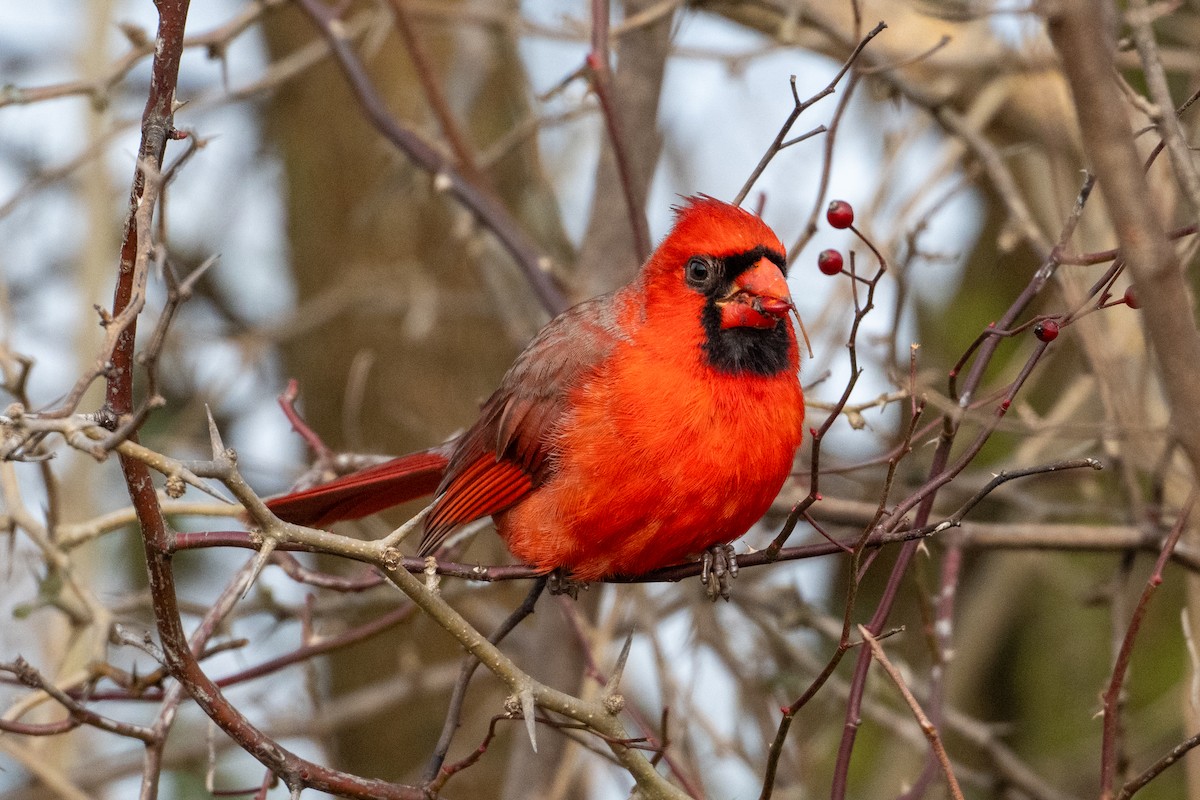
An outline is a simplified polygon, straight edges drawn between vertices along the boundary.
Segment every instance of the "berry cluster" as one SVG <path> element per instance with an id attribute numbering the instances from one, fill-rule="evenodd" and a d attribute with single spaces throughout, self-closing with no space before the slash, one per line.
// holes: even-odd
<path id="1" fill-rule="evenodd" d="M 852 227 L 854 220 L 854 211 L 852 206 L 844 200 L 832 200 L 827 208 L 826 217 L 829 224 L 836 229 L 846 229 Z M 835 249 L 825 249 L 818 254 L 817 264 L 821 273 L 831 276 L 841 273 L 844 265 L 844 259 L 841 253 Z"/>

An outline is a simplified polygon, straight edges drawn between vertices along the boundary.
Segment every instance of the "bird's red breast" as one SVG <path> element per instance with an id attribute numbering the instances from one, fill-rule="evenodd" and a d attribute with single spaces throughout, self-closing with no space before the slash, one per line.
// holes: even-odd
<path id="1" fill-rule="evenodd" d="M 785 279 L 784 247 L 758 216 L 708 197 L 686 199 L 673 228 L 632 283 L 617 291 L 579 304 L 553 320 L 520 355 L 471 428 L 456 442 L 427 522 L 421 553 L 433 552 L 456 526 L 490 514 L 514 556 L 544 571 L 562 567 L 578 580 L 645 573 L 739 537 L 764 513 L 786 480 L 803 433 L 804 405 L 798 378 L 798 346 L 787 315 L 792 306 Z M 404 470 L 404 459 L 397 459 L 393 473 Z"/>

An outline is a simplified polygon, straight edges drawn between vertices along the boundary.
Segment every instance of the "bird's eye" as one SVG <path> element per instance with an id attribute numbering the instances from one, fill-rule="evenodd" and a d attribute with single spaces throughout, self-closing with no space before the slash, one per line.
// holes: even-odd
<path id="1" fill-rule="evenodd" d="M 688 284 L 696 288 L 707 288 L 715 273 L 715 267 L 708 259 L 698 256 L 690 259 L 687 263 L 685 269 L 685 274 Z"/>

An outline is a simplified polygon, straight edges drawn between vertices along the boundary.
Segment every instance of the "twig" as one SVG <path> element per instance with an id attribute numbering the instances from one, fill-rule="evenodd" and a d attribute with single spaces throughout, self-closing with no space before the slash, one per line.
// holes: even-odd
<path id="1" fill-rule="evenodd" d="M 791 83 L 794 101 L 794 107 L 747 180 L 732 201 L 734 205 L 741 205 L 757 180 L 777 153 L 782 149 L 785 140 L 792 127 L 803 112 L 817 102 L 835 91 L 837 85 L 853 65 L 869 42 L 887 27 L 885 23 L 881 21 L 860 40 L 842 66 L 826 86 L 807 100 L 801 101 L 796 92 L 794 75 L 791 79 Z"/>
<path id="2" fill-rule="evenodd" d="M 154 737 L 147 745 L 143 760 L 142 780 L 140 800 L 155 800 L 158 796 L 158 787 L 162 772 L 162 763 L 167 737 L 177 715 L 178 707 L 186 695 L 185 686 L 180 682 L 174 682 L 164 694 L 156 719 L 151 729 Z M 248 561 L 244 567 L 233 577 L 192 634 L 189 645 L 195 658 L 202 658 L 206 651 L 207 643 L 227 617 L 242 594 L 244 584 L 250 578 L 253 561 Z"/>
<path id="3" fill-rule="evenodd" d="M 645 210 L 645 198 L 634 179 L 626 134 L 629 128 L 623 124 L 614 88 L 609 56 L 609 0 L 591 0 L 592 20 L 591 46 L 585 61 L 592 86 L 600 105 L 626 203 L 637 262 L 644 262 L 650 252 L 650 239 Z"/>
<path id="4" fill-rule="evenodd" d="M 665 762 L 677 781 L 688 795 L 693 798 L 703 798 L 703 790 L 694 777 L 679 760 L 678 755 L 669 749 L 666 734 L 665 720 L 668 712 L 665 705 L 662 712 L 662 727 L 664 734 L 659 741 L 651 732 L 651 727 L 636 705 L 628 705 L 626 711 L 633 719 L 635 723 L 645 734 L 645 741 L 656 750 L 652 763 Z M 559 606 L 567 623 L 573 634 L 585 660 L 587 675 L 598 683 L 606 686 L 610 681 L 612 676 L 606 674 L 596 661 L 585 630 L 585 622 L 577 604 L 560 599 Z"/>
<path id="5" fill-rule="evenodd" d="M 14 675 L 25 685 L 44 692 L 65 708 L 72 718 L 83 724 L 124 737 L 135 738 L 147 743 L 154 741 L 154 733 L 143 726 L 112 719 L 96 713 L 64 692 L 51 681 L 46 680 L 40 673 L 19 656 L 13 663 L 0 663 L 0 671 L 8 672 Z"/>
<path id="6" fill-rule="evenodd" d="M 267 737 L 232 706 L 204 672 L 191 651 L 180 620 L 171 557 L 171 539 L 146 463 L 125 451 L 136 443 L 131 438 L 118 447 L 122 471 L 141 528 L 154 612 L 167 667 L 209 717 L 262 764 L 284 779 L 293 791 L 304 785 L 357 797 L 377 797 L 404 800 L 421 797 L 417 789 L 361 778 L 330 770 L 300 758 Z M 151 202 L 146 202 L 147 171 L 160 168 L 166 144 L 171 137 L 175 92 L 189 0 L 158 0 L 159 26 L 148 101 L 143 119 L 143 133 L 121 253 L 121 264 L 113 303 L 112 318 L 128 315 L 133 319 L 116 339 L 106 393 L 106 405 L 116 419 L 131 411 L 135 322 L 140 305 L 134 301 L 139 264 L 144 264 L 148 254 Z"/>
<path id="7" fill-rule="evenodd" d="M 1179 186 L 1190 207 L 1192 219 L 1200 219 L 1200 175 L 1178 117 L 1174 112 L 1174 104 L 1152 26 L 1152 16 L 1146 0 L 1130 0 L 1127 17 L 1141 62 L 1146 84 L 1154 103 L 1152 119 L 1171 157 L 1171 163 Z"/>
<path id="8" fill-rule="evenodd" d="M 407 48 L 423 90 L 440 128 L 466 179 L 482 187 L 490 186 L 486 177 L 480 170 L 475 157 L 434 74 L 430 58 L 417 33 L 405 0 L 389 0 L 395 19 L 396 27 Z"/>
<path id="9" fill-rule="evenodd" d="M 660 775 L 637 749 L 629 746 L 630 738 L 612 709 L 605 708 L 601 703 L 591 702 L 567 695 L 532 679 L 469 624 L 437 594 L 428 590 L 423 581 L 400 569 L 390 569 L 387 573 L 388 578 L 511 689 L 528 721 L 531 702 L 546 710 L 561 714 L 582 723 L 605 740 L 616 758 L 637 783 L 639 791 L 648 798 L 674 798 L 684 800 L 686 795 Z"/>
<path id="10" fill-rule="evenodd" d="M 463 702 L 468 685 L 480 662 L 471 654 L 464 657 L 456 683 L 452 692 L 441 734 L 425 770 L 423 782 L 432 793 L 438 793 L 452 772 L 441 770 L 454 735 L 460 723 Z M 534 581 L 525 599 L 497 628 L 487 639 L 491 644 L 498 645 L 520 622 L 533 613 L 536 603 L 546 587 L 548 579 L 542 575 Z"/>
<path id="11" fill-rule="evenodd" d="M 846 345 L 850 377 L 839 399 L 829 408 L 829 412 L 820 427 L 810 430 L 812 442 L 810 460 L 810 490 L 808 496 L 794 506 L 784 524 L 765 552 L 777 555 L 793 531 L 799 519 L 820 496 L 819 491 L 821 442 L 832 425 L 846 407 L 850 397 L 862 373 L 858 358 L 858 334 L 864 319 L 874 307 L 874 299 L 877 286 L 887 271 L 887 262 L 873 245 L 869 245 L 877 257 L 877 268 L 873 277 L 865 280 L 866 296 L 860 304 L 856 295 L 855 313 L 851 326 Z M 854 258 L 852 253 L 851 263 L 853 271 Z M 857 288 L 858 279 L 851 284 Z"/>
<path id="12" fill-rule="evenodd" d="M 322 464 L 332 460 L 334 453 L 323 440 L 307 423 L 296 409 L 295 403 L 299 395 L 299 382 L 294 378 L 289 380 L 284 391 L 277 398 L 279 406 L 291 425 L 292 429 L 303 439 L 315 456 L 317 461 Z"/>
<path id="13" fill-rule="evenodd" d="M 908 512 L 915 509 L 914 527 L 923 528 L 928 522 L 938 490 L 966 468 L 978 454 L 1010 407 L 1013 399 L 1045 352 L 1046 343 L 1040 341 L 993 411 L 992 420 L 981 429 L 972 443 L 951 464 L 950 453 L 956 438 L 961 417 L 946 414 L 929 470 L 929 479 L 891 511 L 888 527 L 898 526 Z M 845 717 L 846 721 L 834 771 L 831 796 L 835 800 L 844 798 L 848 782 L 850 759 L 856 737 L 860 711 L 870 658 L 864 650 L 858 658 L 851 683 L 851 691 Z M 914 539 L 901 547 L 876 610 L 867 627 L 876 635 L 882 631 L 899 591 L 900 584 L 917 549 L 917 543 Z M 1026 287 L 1001 318 L 996 327 L 1006 329 L 1044 287 L 1057 265 L 1052 253 L 1034 274 Z M 966 407 L 981 381 L 1000 339 L 989 336 L 980 346 L 979 352 L 965 381 L 959 404 Z M 1088 191 L 1081 191 L 1078 206 L 1087 200 Z M 1085 179 L 1085 190 L 1090 189 L 1090 183 Z M 1070 220 L 1067 227 L 1074 227 Z"/>
<path id="14" fill-rule="evenodd" d="M 801 709 L 810 701 L 832 676 L 845 654 L 854 646 L 851 637 L 864 561 L 871 537 L 883 515 L 893 479 L 900 460 L 909 451 L 916 426 L 924 407 L 916 403 L 913 407 L 902 444 L 889 461 L 888 471 L 875 513 L 852 544 L 837 543 L 849 556 L 847 564 L 847 586 L 841 630 L 837 646 L 833 654 L 805 691 L 792 703 L 782 709 L 782 717 L 768 751 L 763 783 L 759 796 L 760 800 L 769 800 L 773 792 L 779 762 L 792 722 Z M 814 461 L 814 481 L 816 465 Z M 804 513 L 808 517 L 807 508 Z"/>
<path id="15" fill-rule="evenodd" d="M 120 26 L 130 49 L 114 61 L 105 74 L 93 80 L 76 80 L 30 88 L 6 86 L 0 91 L 0 108 L 15 104 L 31 104 L 74 95 L 86 95 L 95 103 L 102 106 L 110 101 L 109 94 L 142 60 L 155 54 L 155 42 L 139 27 L 127 24 Z M 257 0 L 243 8 L 229 21 L 206 32 L 186 37 L 183 42 L 184 49 L 206 49 L 211 57 L 220 58 L 236 38 L 259 22 L 263 15 L 277 7 L 285 4 L 288 0 Z"/>
<path id="16" fill-rule="evenodd" d="M 1060 264 L 1067 265 L 1079 265 L 1084 266 L 1111 262 L 1119 257 L 1121 251 L 1115 248 L 1109 250 L 1080 254 L 1061 254 L 1058 259 Z M 1195 235 L 1200 229 L 1200 225 L 1195 223 L 1175 228 L 1167 232 L 1167 237 L 1173 241 L 1188 236 Z"/>
<path id="17" fill-rule="evenodd" d="M 1188 523 L 1197 498 L 1197 491 L 1193 489 L 1164 544 L 1130 621 L 1115 660 L 1109 684 L 1103 696 L 1103 730 L 1101 750 L 1101 800 L 1111 800 L 1114 795 L 1114 784 L 1116 776 L 1116 754 L 1120 718 L 1119 703 L 1124 684 L 1124 679 L 1132 656 L 1134 644 L 1151 599 L 1163 581 L 1163 572 L 1168 559 Z"/>
<path id="18" fill-rule="evenodd" d="M 951 794 L 956 800 L 964 800 L 962 792 L 954 775 L 953 770 L 937 729 L 930 721 L 905 683 L 898 670 L 891 664 L 879 642 L 865 626 L 858 625 L 859 633 L 868 644 L 874 657 L 893 681 L 909 706 L 942 767 L 948 783 Z"/>
<path id="19" fill-rule="evenodd" d="M 818 229 L 818 219 L 824 205 L 832 174 L 834 147 L 846 112 L 863 76 L 856 70 L 850 77 L 843 93 L 839 98 L 830 119 L 828 132 L 824 139 L 820 173 L 811 209 L 799 236 L 789 249 L 789 258 L 794 261 L 805 249 Z"/>
<path id="20" fill-rule="evenodd" d="M 1142 773 L 1124 785 L 1117 796 L 1117 800 L 1127 800 L 1147 785 L 1160 774 L 1179 760 L 1190 751 L 1200 745 L 1200 732 L 1180 742 L 1165 755 L 1149 767 Z"/>
<path id="21" fill-rule="evenodd" d="M 1200 375 L 1194 367 L 1200 360 L 1200 337 L 1190 305 L 1189 290 L 1157 205 L 1143 201 L 1151 193 L 1133 139 L 1119 91 L 1111 79 L 1114 44 L 1095 3 L 1084 0 L 1062 0 L 1047 24 L 1051 40 L 1062 57 L 1063 69 L 1074 96 L 1084 147 L 1105 194 L 1108 212 L 1131 273 L 1143 310 L 1141 316 L 1159 361 L 1163 385 L 1171 413 L 1172 428 L 1194 469 L 1200 466 L 1200 418 L 1193 412 L 1200 404 Z"/>

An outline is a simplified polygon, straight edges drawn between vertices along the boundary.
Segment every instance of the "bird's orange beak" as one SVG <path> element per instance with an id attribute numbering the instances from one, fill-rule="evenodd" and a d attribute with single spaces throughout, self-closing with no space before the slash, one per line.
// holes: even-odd
<path id="1" fill-rule="evenodd" d="M 721 327 L 726 329 L 737 327 L 772 328 L 794 307 L 785 277 L 779 267 L 766 257 L 734 279 L 729 293 L 717 301 L 721 314 Z"/>

